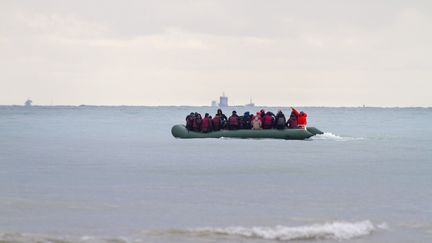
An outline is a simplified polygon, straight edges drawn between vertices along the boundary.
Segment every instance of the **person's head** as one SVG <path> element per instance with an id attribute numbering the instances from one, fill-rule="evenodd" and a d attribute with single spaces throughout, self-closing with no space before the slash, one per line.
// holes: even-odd
<path id="1" fill-rule="evenodd" d="M 260 112 L 261 114 L 265 114 L 265 110 L 263 109 L 261 109 Z"/>
<path id="2" fill-rule="evenodd" d="M 232 111 L 232 115 L 236 115 L 238 113 L 235 111 L 236 110 Z"/>
<path id="3" fill-rule="evenodd" d="M 305 114 L 302 110 L 299 114 L 300 115 L 304 115 Z"/>
<path id="4" fill-rule="evenodd" d="M 205 113 L 205 117 L 209 117 L 209 113 Z"/>
<path id="5" fill-rule="evenodd" d="M 244 112 L 244 117 L 249 117 L 249 113 L 250 115 L 249 111 L 245 111 L 247 112 Z"/>
<path id="6" fill-rule="evenodd" d="M 212 116 L 209 115 L 208 118 L 211 119 L 212 119 Z"/>
<path id="7" fill-rule="evenodd" d="M 282 114 L 282 110 L 278 110 L 277 114 Z"/>
<path id="8" fill-rule="evenodd" d="M 194 115 L 196 113 L 192 112 L 191 111 L 190 115 Z"/>
<path id="9" fill-rule="evenodd" d="M 253 118 L 255 119 L 253 120 L 257 120 L 258 122 L 259 118 L 259 114 Z"/>
<path id="10" fill-rule="evenodd" d="M 220 109 L 218 109 L 217 112 L 217 114 L 222 114 L 222 110 Z"/>

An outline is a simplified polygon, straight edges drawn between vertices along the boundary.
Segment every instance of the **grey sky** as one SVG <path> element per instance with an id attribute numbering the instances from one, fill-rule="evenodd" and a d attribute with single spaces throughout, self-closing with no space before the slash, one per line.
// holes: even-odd
<path id="1" fill-rule="evenodd" d="M 245 104 L 251 96 L 257 104 L 275 105 L 358 106 L 363 104 L 378 106 L 432 106 L 432 1 L 250 1 L 180 1 L 131 1 L 95 0 L 53 1 L 17 1 L 1 0 L 0 8 L 0 104 L 22 104 L 28 96 L 38 104 L 83 104 L 168 105 L 173 104 L 208 105 L 224 91 L 230 98 L 230 104 Z"/>

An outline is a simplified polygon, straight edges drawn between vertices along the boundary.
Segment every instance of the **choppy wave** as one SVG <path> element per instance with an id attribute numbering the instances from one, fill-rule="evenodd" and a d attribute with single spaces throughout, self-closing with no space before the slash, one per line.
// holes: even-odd
<path id="1" fill-rule="evenodd" d="M 369 235 L 381 227 L 375 226 L 371 221 L 367 220 L 366 221 L 354 222 L 333 222 L 322 224 L 317 224 L 305 226 L 290 227 L 286 226 L 264 227 L 238 227 L 216 228 L 205 228 L 191 229 L 190 233 L 209 235 L 207 234 L 234 236 L 272 240 L 286 241 L 293 240 L 347 240 Z"/>
<path id="2" fill-rule="evenodd" d="M 332 133 L 326 132 L 323 134 L 318 134 L 310 138 L 313 140 L 325 140 L 342 141 L 349 141 L 358 140 L 362 140 L 365 138 L 359 137 L 344 137 L 337 135 L 336 135 Z"/>
<path id="3" fill-rule="evenodd" d="M 37 242 L 58 243 L 85 243 L 89 242 L 94 243 L 117 242 L 115 243 L 126 242 L 148 242 L 161 237 L 164 241 L 179 240 L 179 236 L 183 242 L 188 242 L 188 238 L 217 238 L 222 236 L 230 242 L 237 242 L 239 237 L 247 239 L 259 239 L 280 241 L 303 240 L 347 240 L 367 236 L 378 230 L 385 230 L 389 228 L 385 223 L 377 225 L 368 220 L 356 222 L 348 222 L 340 221 L 292 227 L 282 225 L 271 227 L 244 227 L 240 226 L 232 227 L 210 227 L 186 229 L 161 230 L 155 231 L 148 230 L 129 236 L 106 237 L 98 236 L 78 236 L 56 235 L 21 233 L 0 233 L 0 242 L 29 243 Z"/>

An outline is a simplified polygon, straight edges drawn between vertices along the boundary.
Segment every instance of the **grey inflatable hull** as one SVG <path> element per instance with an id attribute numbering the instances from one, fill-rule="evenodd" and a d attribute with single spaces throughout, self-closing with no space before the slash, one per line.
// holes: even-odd
<path id="1" fill-rule="evenodd" d="M 258 130 L 251 130 L 247 129 L 237 130 L 223 130 L 206 133 L 190 131 L 183 125 L 174 125 L 171 130 L 173 136 L 177 138 L 182 138 L 186 139 L 191 138 L 219 138 L 223 137 L 232 138 L 247 138 L 260 139 L 269 138 L 276 139 L 299 140 L 303 140 L 311 137 L 317 134 L 323 134 L 319 129 L 313 127 L 309 127 L 305 130 L 306 129 L 288 129 L 278 130 L 274 129 Z"/>

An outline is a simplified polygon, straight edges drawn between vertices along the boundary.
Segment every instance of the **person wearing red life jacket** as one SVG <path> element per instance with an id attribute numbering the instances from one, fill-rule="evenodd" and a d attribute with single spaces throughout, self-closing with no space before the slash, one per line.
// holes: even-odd
<path id="1" fill-rule="evenodd" d="M 307 122 L 307 114 L 302 111 L 300 112 L 298 112 L 295 108 L 291 107 L 292 109 L 292 110 L 297 117 L 298 127 L 301 128 L 306 128 Z"/>
<path id="2" fill-rule="evenodd" d="M 239 121 L 239 117 L 236 112 L 237 111 L 233 111 L 231 116 L 228 119 L 228 129 L 231 130 L 235 130 L 239 129 L 239 125 L 240 125 Z"/>
<path id="3" fill-rule="evenodd" d="M 212 120 L 213 130 L 215 131 L 219 131 L 222 127 L 222 121 L 221 116 L 220 114 L 216 114 L 214 118 Z"/>
<path id="4" fill-rule="evenodd" d="M 264 118 L 264 120 L 262 124 L 263 129 L 272 129 L 274 124 L 274 117 L 273 113 L 269 112 L 267 112 Z"/>
<path id="5" fill-rule="evenodd" d="M 202 118 L 201 114 L 200 114 L 196 112 L 195 113 L 195 117 L 193 125 L 193 131 L 201 131 L 202 119 Z"/>
<path id="6" fill-rule="evenodd" d="M 186 127 L 188 130 L 192 130 L 193 129 L 193 125 L 195 117 L 195 113 L 193 112 L 192 112 L 186 117 Z"/>
<path id="7" fill-rule="evenodd" d="M 210 118 L 208 113 L 206 113 L 204 118 L 202 120 L 201 126 L 201 130 L 203 133 L 207 133 L 212 131 L 212 125 L 211 118 Z"/>

